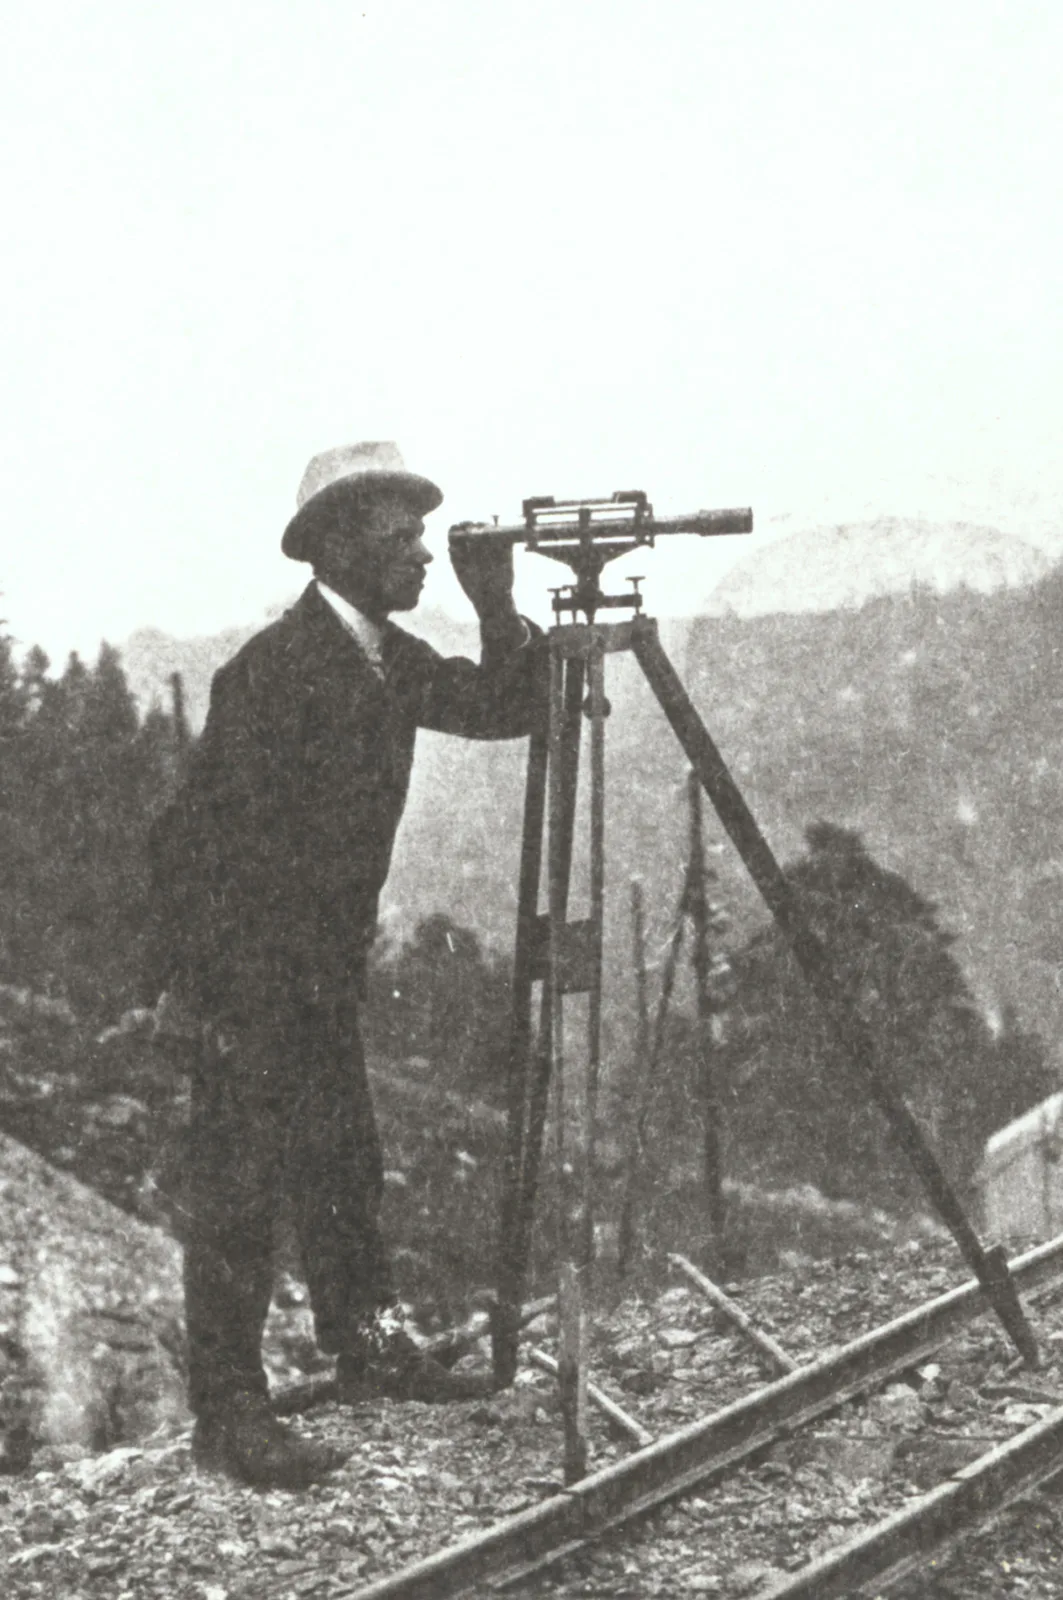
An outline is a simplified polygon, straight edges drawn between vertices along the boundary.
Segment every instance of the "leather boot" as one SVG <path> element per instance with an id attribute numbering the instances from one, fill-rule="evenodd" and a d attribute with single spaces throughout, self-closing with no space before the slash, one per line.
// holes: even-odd
<path id="1" fill-rule="evenodd" d="M 337 1363 L 338 1400 L 344 1404 L 354 1404 L 382 1397 L 403 1401 L 438 1403 L 478 1399 L 495 1392 L 494 1378 L 488 1374 L 469 1374 L 451 1371 L 420 1348 L 405 1330 L 399 1313 L 388 1308 L 381 1312 L 356 1335 L 349 1350 L 339 1355 Z"/>
<path id="2" fill-rule="evenodd" d="M 265 1397 L 242 1393 L 226 1400 L 197 1419 L 192 1438 L 192 1455 L 199 1466 L 224 1473 L 256 1488 L 300 1490 L 319 1480 L 348 1460 L 346 1451 L 304 1438 L 275 1417 Z"/>

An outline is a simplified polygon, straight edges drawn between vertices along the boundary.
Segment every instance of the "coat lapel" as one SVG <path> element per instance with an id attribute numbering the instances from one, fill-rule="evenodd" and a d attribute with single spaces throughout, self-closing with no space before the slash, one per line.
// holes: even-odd
<path id="1" fill-rule="evenodd" d="M 357 641 L 319 591 L 315 582 L 311 582 L 290 612 L 293 628 L 293 641 L 308 674 L 315 682 L 324 685 L 340 682 L 348 687 L 356 683 L 362 691 L 380 685 L 380 676 Z"/>

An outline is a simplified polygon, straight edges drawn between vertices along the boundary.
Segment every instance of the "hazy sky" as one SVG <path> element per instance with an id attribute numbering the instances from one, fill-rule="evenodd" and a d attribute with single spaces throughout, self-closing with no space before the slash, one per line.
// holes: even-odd
<path id="1" fill-rule="evenodd" d="M 356 438 L 392 438 L 448 495 L 433 523 L 441 555 L 449 521 L 497 512 L 510 520 L 526 493 L 588 495 L 644 486 L 662 511 L 751 503 L 762 540 L 819 520 L 892 513 L 983 519 L 1052 547 L 1063 513 L 1059 392 L 1063 380 L 1060 77 L 1063 13 L 1057 3 L 735 0 L 548 0 L 532 6 L 465 0 L 263 0 L 39 1 L 7 15 L 0 104 L 9 155 L 0 218 L 4 355 L 2 609 L 14 634 L 60 655 L 147 624 L 186 634 L 248 620 L 303 580 L 277 549 L 308 456 Z M 650 558 L 652 610 L 691 609 L 721 572 L 721 551 L 687 542 Z M 537 616 L 554 570 L 527 557 L 521 596 Z M 441 559 L 427 600 L 450 605 L 456 591 Z"/>

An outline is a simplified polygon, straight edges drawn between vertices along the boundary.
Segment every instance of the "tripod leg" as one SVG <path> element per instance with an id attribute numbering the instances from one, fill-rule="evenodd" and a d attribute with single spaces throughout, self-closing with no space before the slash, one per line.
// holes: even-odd
<path id="1" fill-rule="evenodd" d="M 593 1197 L 598 1094 L 601 1064 L 603 935 L 604 914 L 605 734 L 606 703 L 603 652 L 592 653 L 588 665 L 588 714 L 590 718 L 590 919 L 592 943 L 588 996 L 584 1126 L 581 1263 L 585 1273 L 590 1276 L 594 1257 L 594 1218 Z"/>
<path id="2" fill-rule="evenodd" d="M 785 937 L 819 1001 L 844 1052 L 863 1073 L 871 1091 L 922 1182 L 927 1193 L 973 1271 L 1013 1343 L 1029 1366 L 1038 1366 L 1038 1349 L 1000 1249 L 984 1250 L 953 1189 L 913 1115 L 876 1062 L 873 1038 L 847 1003 L 824 947 L 806 923 L 797 899 L 662 646 L 655 627 L 647 622 L 633 631 L 632 648 L 655 695 L 721 821 Z"/>
<path id="3" fill-rule="evenodd" d="M 557 735 L 551 759 L 557 772 L 556 861 L 558 927 L 562 927 L 567 917 L 578 781 L 582 704 L 585 676 L 581 660 L 569 660 L 565 665 L 560 708 L 553 712 Z M 554 999 L 545 969 L 538 974 L 543 977 L 538 1048 L 533 1066 L 528 1103 L 528 1116 L 520 1212 L 525 1269 L 529 1253 L 551 1079 Z M 549 933 L 550 916 L 545 923 Z"/>
<path id="4" fill-rule="evenodd" d="M 564 1001 L 567 974 L 565 944 L 574 826 L 580 728 L 576 697 L 578 684 L 580 702 L 585 674 L 582 660 L 565 662 L 564 711 L 573 717 L 561 717 L 560 671 L 555 672 L 553 725 L 557 735 L 550 774 L 548 876 L 548 959 L 544 998 L 544 1037 L 549 1037 L 553 1100 L 553 1129 L 557 1186 L 557 1238 L 559 1329 L 558 1371 L 559 1394 L 564 1430 L 566 1483 L 585 1476 L 587 1460 L 583 1202 L 583 1162 L 569 1146 L 587 1111 L 570 1079 L 566 1056 Z M 592 748 L 592 808 L 597 788 L 597 769 Z"/>
<path id="5" fill-rule="evenodd" d="M 520 1317 L 527 1263 L 522 1217 L 530 1139 L 534 1139 L 534 1096 L 531 1091 L 532 1039 L 531 1017 L 536 948 L 548 757 L 548 733 L 545 725 L 534 730 L 529 746 L 520 870 L 507 1087 L 507 1145 L 503 1172 L 496 1304 L 492 1323 L 494 1376 L 500 1387 L 509 1386 L 516 1372 Z"/>
<path id="6" fill-rule="evenodd" d="M 533 1042 L 531 1020 L 533 984 L 544 977 L 543 920 L 538 913 L 548 779 L 552 784 L 551 765 L 556 766 L 562 801 L 559 818 L 560 867 L 564 881 L 563 908 L 567 903 L 577 788 L 583 673 L 581 662 L 567 662 L 551 651 L 551 682 L 543 690 L 544 717 L 530 743 L 521 862 L 509 1069 L 508 1134 L 501 1213 L 497 1298 L 493 1321 L 493 1361 L 496 1383 L 502 1388 L 512 1383 L 517 1367 L 521 1309 L 529 1261 L 551 1072 L 552 1005 L 548 982 L 543 981 L 538 1042 Z"/>
<path id="7" fill-rule="evenodd" d="M 559 1396 L 564 1427 L 566 1483 L 578 1482 L 587 1471 L 587 1343 L 586 1320 L 594 1258 L 594 1217 L 593 1194 L 598 1083 L 600 1069 L 602 934 L 604 899 L 604 651 L 593 650 L 587 661 L 588 689 L 587 711 L 590 718 L 590 826 L 589 917 L 583 925 L 585 940 L 583 965 L 575 986 L 587 992 L 586 1053 L 582 1075 L 566 1067 L 562 1009 L 568 975 L 559 971 L 560 935 L 565 927 L 562 896 L 567 896 L 570 840 L 562 835 L 558 877 L 551 860 L 551 883 L 560 893 L 551 903 L 552 958 L 551 983 L 554 1011 L 554 1118 L 558 1179 Z"/>

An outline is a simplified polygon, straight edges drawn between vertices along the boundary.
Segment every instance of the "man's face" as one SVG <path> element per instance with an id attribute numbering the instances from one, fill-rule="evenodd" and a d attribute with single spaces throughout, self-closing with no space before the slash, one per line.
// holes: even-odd
<path id="1" fill-rule="evenodd" d="M 320 575 L 326 583 L 368 615 L 380 619 L 395 611 L 411 610 L 418 604 L 424 583 L 425 569 L 433 558 L 424 541 L 424 520 L 400 497 L 380 497 L 369 506 L 352 514 L 324 536 Z"/>

